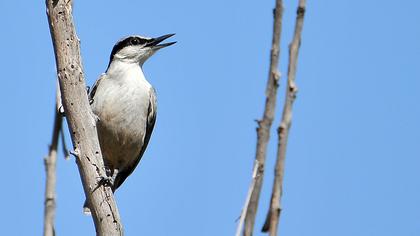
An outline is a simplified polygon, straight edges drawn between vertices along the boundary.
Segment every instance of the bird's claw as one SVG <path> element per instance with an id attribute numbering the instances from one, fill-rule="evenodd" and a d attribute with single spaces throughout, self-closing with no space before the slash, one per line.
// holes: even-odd
<path id="1" fill-rule="evenodd" d="M 110 187 L 112 188 L 114 184 L 115 180 L 113 177 L 107 176 L 100 176 L 102 177 L 98 177 L 98 180 L 97 185 L 100 186 L 105 186 Z"/>
<path id="2" fill-rule="evenodd" d="M 105 172 L 106 172 L 105 176 L 100 176 L 98 182 L 98 186 L 105 186 L 113 188 L 114 186 L 115 180 L 118 173 L 118 169 L 114 169 L 114 170 L 112 173 L 110 169 L 106 167 Z"/>

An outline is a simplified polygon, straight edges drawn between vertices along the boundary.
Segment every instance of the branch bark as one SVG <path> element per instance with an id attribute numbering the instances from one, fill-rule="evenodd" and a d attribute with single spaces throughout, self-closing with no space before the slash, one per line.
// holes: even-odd
<path id="1" fill-rule="evenodd" d="M 244 236 L 252 236 L 258 206 L 259 198 L 262 186 L 267 147 L 269 140 L 271 126 L 274 118 L 275 108 L 277 96 L 277 92 L 280 76 L 280 74 L 277 68 L 278 67 L 280 50 L 280 36 L 282 25 L 282 12 L 283 14 L 282 0 L 277 0 L 273 14 L 274 19 L 273 30 L 272 45 L 270 59 L 269 77 L 267 82 L 265 107 L 262 120 L 258 121 L 257 136 L 256 159 L 257 160 L 254 165 L 258 164 L 257 173 L 255 179 L 255 183 L 251 195 L 245 218 L 245 225 L 243 233 Z"/>
<path id="2" fill-rule="evenodd" d="M 97 235 L 123 235 L 121 220 L 111 188 L 99 183 L 101 178 L 106 176 L 102 155 L 98 140 L 96 129 L 96 119 L 90 107 L 87 96 L 80 53 L 80 43 L 75 31 L 72 14 L 72 0 L 46 0 L 47 13 L 51 35 L 54 47 L 58 78 L 60 84 L 61 96 L 74 148 L 73 154 L 75 155 L 85 194 L 90 207 Z"/>
<path id="3" fill-rule="evenodd" d="M 302 32 L 304 16 L 306 8 L 306 0 L 299 0 L 297 12 L 294 36 L 289 48 L 288 81 L 286 91 L 286 97 L 283 110 L 282 119 L 277 131 L 278 133 L 278 143 L 277 158 L 275 168 L 275 177 L 273 185 L 270 207 L 265 223 L 262 230 L 264 232 L 269 232 L 269 236 L 277 236 L 279 218 L 282 209 L 281 204 L 281 198 L 283 191 L 283 185 L 284 167 L 288 137 L 292 119 L 292 111 L 293 105 L 297 92 L 297 87 L 295 83 L 297 62 L 299 49 L 301 42 L 301 32 Z"/>
<path id="4" fill-rule="evenodd" d="M 62 116 L 58 112 L 59 96 L 61 96 L 59 91 L 59 87 L 57 85 L 56 100 L 56 105 L 54 123 L 51 143 L 49 147 L 48 157 L 47 155 L 44 159 L 44 162 L 46 174 L 46 187 L 45 191 L 44 214 L 44 236 L 54 236 L 55 234 L 54 222 L 55 218 L 56 200 L 56 196 L 55 192 L 56 186 L 56 169 L 57 151 L 60 132 L 62 125 Z"/>

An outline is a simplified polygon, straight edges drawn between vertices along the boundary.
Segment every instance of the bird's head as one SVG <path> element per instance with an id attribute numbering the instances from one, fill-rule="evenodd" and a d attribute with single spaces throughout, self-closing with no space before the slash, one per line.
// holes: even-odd
<path id="1" fill-rule="evenodd" d="M 129 36 L 122 39 L 117 42 L 114 46 L 110 56 L 110 60 L 109 65 L 112 61 L 119 60 L 124 62 L 133 63 L 137 63 L 141 65 L 158 50 L 176 43 L 177 42 L 172 42 L 159 44 L 164 40 L 174 35 L 175 34 L 168 34 L 160 37 L 155 38 L 151 38 L 135 35 Z"/>

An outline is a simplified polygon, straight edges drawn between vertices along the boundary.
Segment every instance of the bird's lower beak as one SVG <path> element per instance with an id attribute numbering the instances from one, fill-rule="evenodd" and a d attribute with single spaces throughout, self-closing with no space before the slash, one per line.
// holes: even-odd
<path id="1" fill-rule="evenodd" d="M 160 44 L 159 43 L 170 37 L 174 36 L 176 34 L 168 34 L 155 38 L 151 39 L 151 41 L 146 45 L 154 49 L 160 49 L 174 44 L 177 42 L 172 42 Z"/>

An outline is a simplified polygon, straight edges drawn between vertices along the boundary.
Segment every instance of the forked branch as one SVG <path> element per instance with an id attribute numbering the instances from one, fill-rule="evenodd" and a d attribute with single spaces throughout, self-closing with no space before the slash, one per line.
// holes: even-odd
<path id="1" fill-rule="evenodd" d="M 251 196 L 250 197 L 249 204 L 246 208 L 245 217 L 245 224 L 243 232 L 243 236 L 251 236 L 253 231 L 258 205 L 263 179 L 267 147 L 269 140 L 271 126 L 274 118 L 277 95 L 277 91 L 280 77 L 280 74 L 277 68 L 279 62 L 281 30 L 282 26 L 282 15 L 283 9 L 282 4 L 282 0 L 276 0 L 276 5 L 273 13 L 274 17 L 273 31 L 269 73 L 266 91 L 266 98 L 264 111 L 262 120 L 258 121 L 257 135 L 256 160 L 254 165 L 258 165 L 257 172 L 255 178 L 252 182 Z"/>
<path id="2" fill-rule="evenodd" d="M 277 236 L 278 224 L 281 211 L 281 199 L 283 187 L 284 166 L 288 137 L 292 119 L 292 109 L 294 101 L 296 97 L 297 87 L 295 83 L 297 62 L 299 49 L 301 42 L 301 32 L 302 32 L 304 16 L 306 8 L 306 0 L 299 0 L 296 19 L 294 35 L 293 39 L 289 47 L 289 61 L 287 78 L 288 76 L 286 91 L 286 97 L 283 110 L 281 123 L 278 128 L 278 135 L 277 158 L 275 168 L 275 174 L 269 212 L 262 230 L 264 232 L 269 232 L 269 236 Z"/>

